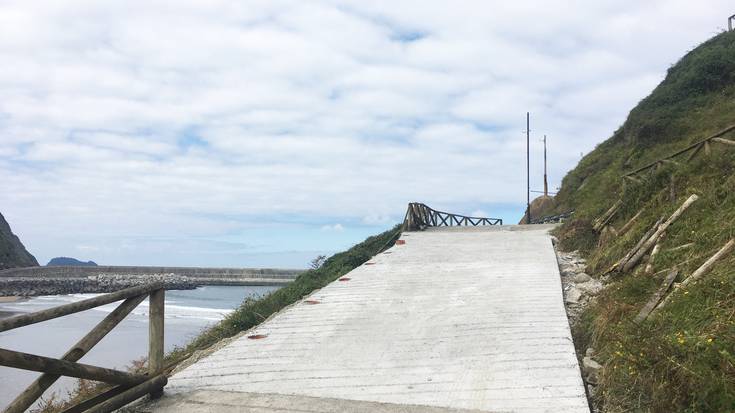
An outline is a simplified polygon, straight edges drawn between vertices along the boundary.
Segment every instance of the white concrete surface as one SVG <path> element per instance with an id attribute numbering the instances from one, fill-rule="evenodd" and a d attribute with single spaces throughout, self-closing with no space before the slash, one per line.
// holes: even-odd
<path id="1" fill-rule="evenodd" d="M 195 392 L 228 392 L 228 406 L 241 406 L 240 411 L 246 411 L 253 394 L 284 395 L 488 411 L 539 412 L 588 412 L 588 406 L 563 304 L 561 285 L 555 256 L 546 227 L 507 227 L 480 230 L 435 230 L 403 234 L 406 245 L 397 245 L 348 274 L 349 281 L 337 281 L 308 297 L 321 303 L 312 305 L 303 302 L 289 308 L 240 338 L 173 376 L 158 407 L 163 411 L 207 411 L 207 403 L 193 399 Z M 298 408 L 298 402 L 291 410 L 280 408 L 276 411 L 319 411 Z M 252 334 L 268 335 L 262 340 L 247 339 Z M 219 397 L 209 398 L 215 404 Z"/>

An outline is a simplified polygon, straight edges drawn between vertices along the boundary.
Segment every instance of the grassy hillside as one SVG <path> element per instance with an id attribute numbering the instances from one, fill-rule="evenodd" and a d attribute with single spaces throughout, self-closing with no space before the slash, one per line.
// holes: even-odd
<path id="1" fill-rule="evenodd" d="M 702 151 L 688 163 L 686 154 L 679 158 L 680 165 L 668 164 L 646 175 L 641 183 L 623 182 L 623 174 L 685 147 L 735 123 L 735 32 L 718 35 L 696 48 L 670 68 L 664 81 L 631 111 L 625 123 L 606 141 L 589 154 L 564 179 L 554 212 L 576 209 L 575 219 L 558 230 L 562 249 L 579 249 L 588 259 L 588 273 L 600 276 L 629 251 L 660 216 L 668 216 L 692 193 L 701 197 L 668 229 L 650 274 L 644 274 L 640 265 L 626 272 L 610 274 L 609 287 L 585 313 L 575 332 L 582 351 L 589 345 L 597 349 L 599 361 L 604 365 L 597 402 L 606 412 L 639 411 L 669 412 L 674 411 L 735 411 L 735 253 L 725 257 L 701 280 L 673 294 L 673 301 L 640 325 L 631 321 L 661 283 L 669 268 L 676 266 L 681 270 L 676 282 L 681 282 L 730 239 L 735 238 L 735 146 L 713 144 L 709 155 Z M 618 231 L 639 211 L 643 211 L 629 231 L 619 236 L 605 236 L 603 240 L 590 223 L 620 199 L 623 205 L 609 223 Z M 735 132 L 722 137 L 735 140 Z M 690 247 L 671 250 L 689 243 Z"/>

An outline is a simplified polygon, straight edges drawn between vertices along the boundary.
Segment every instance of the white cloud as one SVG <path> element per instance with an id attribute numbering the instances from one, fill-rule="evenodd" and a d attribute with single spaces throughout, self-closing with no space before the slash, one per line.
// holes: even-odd
<path id="1" fill-rule="evenodd" d="M 381 227 L 401 218 L 407 201 L 423 201 L 430 205 L 449 205 L 468 211 L 479 208 L 495 216 L 494 206 L 524 203 L 524 112 L 532 112 L 533 160 L 540 159 L 540 134 L 548 133 L 551 187 L 556 187 L 567 170 L 622 123 L 628 110 L 654 87 L 673 61 L 724 26 L 730 3 L 715 0 L 695 5 L 684 0 L 576 2 L 314 1 L 272 0 L 197 2 L 63 2 L 3 1 L 0 9 L 0 207 L 31 250 L 41 255 L 57 255 L 43 238 L 52 232 L 91 245 L 102 242 L 99 231 L 110 237 L 244 237 L 244 228 L 262 225 L 320 228 L 324 221 Z M 165 261 L 177 242 L 150 248 Z M 540 163 L 533 162 L 533 185 L 540 185 Z"/>
<path id="2" fill-rule="evenodd" d="M 336 224 L 330 225 L 325 225 L 321 227 L 322 232 L 323 231 L 332 232 L 341 232 L 345 229 L 341 224 L 337 223 Z"/>

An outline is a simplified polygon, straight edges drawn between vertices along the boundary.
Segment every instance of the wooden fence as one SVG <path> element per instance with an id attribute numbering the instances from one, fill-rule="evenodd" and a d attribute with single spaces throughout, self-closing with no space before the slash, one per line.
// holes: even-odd
<path id="1" fill-rule="evenodd" d="M 679 164 L 674 159 L 689 152 L 689 155 L 685 161 L 689 161 L 704 149 L 705 153 L 709 155 L 711 150 L 711 143 L 719 143 L 729 145 L 735 145 L 735 141 L 721 138 L 724 135 L 735 130 L 735 125 L 732 125 L 706 138 L 696 142 L 681 150 L 675 152 L 666 157 L 657 160 L 623 175 L 622 178 L 635 182 L 641 182 L 637 175 L 647 171 L 653 171 L 664 164 L 668 163 Z"/>
<path id="2" fill-rule="evenodd" d="M 502 219 L 494 218 L 476 217 L 472 217 L 449 213 L 435 210 L 422 203 L 409 203 L 404 222 L 404 229 L 410 231 L 422 230 L 428 227 L 440 227 L 444 226 L 448 227 L 457 226 L 474 226 L 503 225 Z"/>
<path id="3" fill-rule="evenodd" d="M 118 301 L 124 300 L 119 306 L 102 320 L 85 336 L 73 346 L 59 359 L 40 356 L 7 349 L 0 349 L 0 365 L 15 368 L 39 372 L 43 373 L 3 410 L 7 413 L 20 413 L 32 406 L 59 377 L 66 376 L 108 383 L 115 386 L 110 389 L 65 411 L 69 413 L 76 412 L 109 412 L 147 394 L 154 398 L 160 396 L 167 381 L 163 366 L 164 346 L 164 306 L 165 292 L 163 283 L 157 282 L 146 285 L 134 287 L 76 302 L 32 313 L 15 316 L 0 321 L 0 332 L 30 325 L 76 313 Z M 148 372 L 144 374 L 137 374 L 79 363 L 77 361 L 88 352 L 147 297 L 150 297 L 149 318 L 149 339 Z"/>

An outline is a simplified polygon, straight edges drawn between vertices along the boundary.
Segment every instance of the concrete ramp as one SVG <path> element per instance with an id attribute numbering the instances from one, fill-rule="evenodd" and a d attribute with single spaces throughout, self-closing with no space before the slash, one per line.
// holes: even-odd
<path id="1" fill-rule="evenodd" d="M 188 394 L 184 397 L 175 397 L 167 398 L 156 406 L 155 412 L 175 413 L 186 412 L 209 413 L 239 413 L 243 412 L 254 413 L 289 412 L 308 413 L 456 413 L 478 413 L 483 412 L 478 410 L 455 409 L 438 407 L 407 405 L 353 400 L 278 394 L 231 392 L 207 390 L 199 390 Z"/>
<path id="2" fill-rule="evenodd" d="M 556 259 L 546 227 L 498 227 L 437 229 L 403 234 L 404 244 L 395 246 L 321 290 L 171 377 L 164 398 L 144 409 L 169 412 L 210 411 L 215 404 L 233 411 L 326 412 L 338 411 L 433 412 L 470 410 L 500 412 L 589 412 L 564 306 Z"/>

